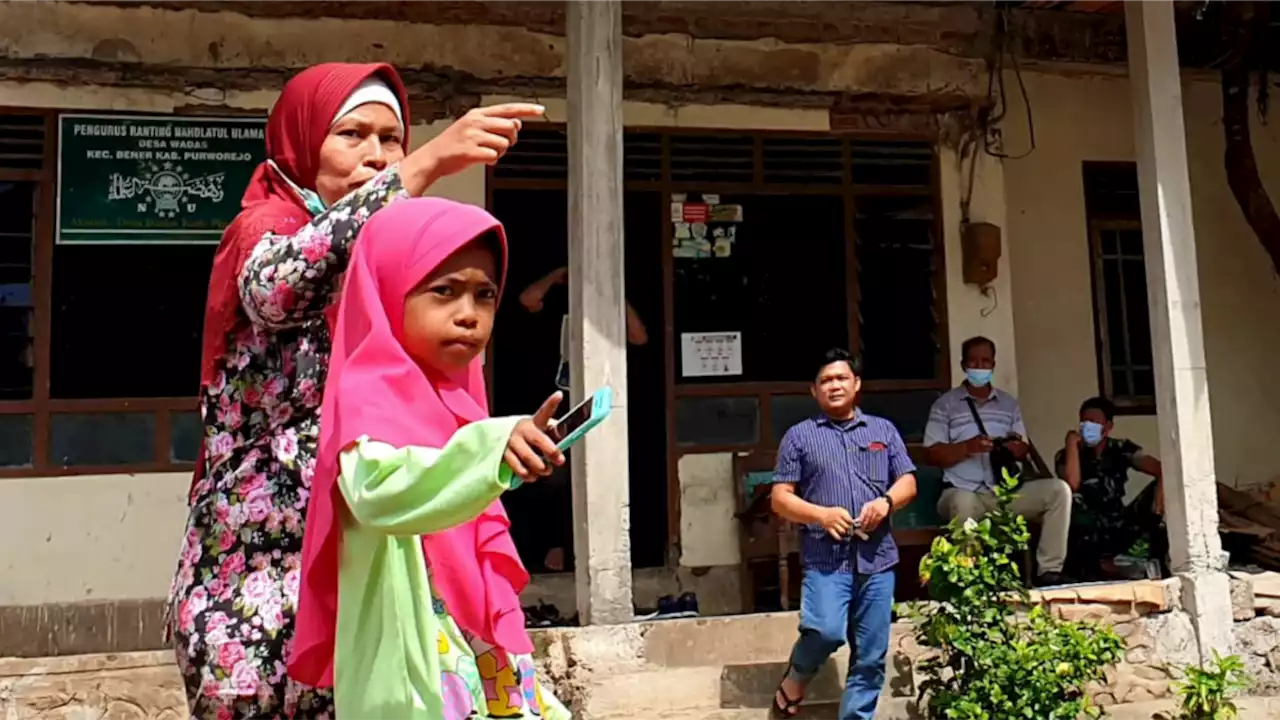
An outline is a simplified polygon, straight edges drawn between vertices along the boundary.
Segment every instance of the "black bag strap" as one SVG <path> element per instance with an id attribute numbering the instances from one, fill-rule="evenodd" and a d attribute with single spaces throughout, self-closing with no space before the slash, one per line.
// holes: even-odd
<path id="1" fill-rule="evenodd" d="M 965 400 L 972 415 L 982 436 L 988 436 L 988 434 L 975 403 L 972 397 L 966 395 Z"/>
<path id="2" fill-rule="evenodd" d="M 975 403 L 971 396 L 966 395 L 965 400 L 976 423 L 979 430 L 980 435 L 990 437 L 981 418 Z M 988 457 L 990 462 L 993 475 L 998 475 L 1002 469 L 996 458 L 995 454 L 989 452 Z M 1013 466 L 1010 472 L 1017 471 L 1019 477 L 1021 477 L 1021 470 L 1020 465 L 1017 460 L 1008 454 L 1008 460 Z"/>

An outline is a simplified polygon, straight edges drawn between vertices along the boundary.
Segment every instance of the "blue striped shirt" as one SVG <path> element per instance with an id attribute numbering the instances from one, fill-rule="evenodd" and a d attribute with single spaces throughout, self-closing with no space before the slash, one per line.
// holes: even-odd
<path id="1" fill-rule="evenodd" d="M 798 496 L 810 503 L 824 507 L 843 507 L 856 519 L 863 505 L 884 495 L 897 479 L 916 471 L 898 431 L 889 420 L 858 411 L 851 421 L 839 422 L 820 415 L 803 421 L 788 430 L 779 446 L 773 482 L 795 484 Z M 825 572 L 879 573 L 898 563 L 898 551 L 890 531 L 890 523 L 887 517 L 865 542 L 856 538 L 846 543 L 834 541 L 820 525 L 812 524 L 801 528 L 801 558 L 805 567 Z"/>

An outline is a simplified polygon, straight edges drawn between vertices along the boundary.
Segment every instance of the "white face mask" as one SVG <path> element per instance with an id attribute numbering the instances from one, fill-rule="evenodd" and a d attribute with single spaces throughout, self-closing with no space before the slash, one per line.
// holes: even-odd
<path id="1" fill-rule="evenodd" d="M 1082 421 L 1080 424 L 1080 434 L 1083 441 L 1090 447 L 1096 446 L 1103 440 L 1105 427 L 1098 423 L 1090 421 Z"/>
<path id="2" fill-rule="evenodd" d="M 985 387 L 991 383 L 993 375 L 993 370 L 989 369 L 965 368 L 966 378 L 970 385 L 977 387 Z"/>

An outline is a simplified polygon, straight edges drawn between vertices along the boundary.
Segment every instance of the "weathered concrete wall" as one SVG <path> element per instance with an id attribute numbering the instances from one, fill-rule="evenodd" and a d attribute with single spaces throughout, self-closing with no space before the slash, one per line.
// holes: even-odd
<path id="1" fill-rule="evenodd" d="M 737 492 L 733 475 L 733 455 L 728 453 L 689 454 L 679 458 L 678 475 L 680 494 L 680 511 L 681 565 L 688 567 L 737 566 L 741 560 L 739 542 L 740 522 L 735 516 L 737 509 Z"/>
<path id="2" fill-rule="evenodd" d="M 993 26 L 994 8 L 986 3 L 930 3 L 866 2 L 834 4 L 820 1 L 763 0 L 730 6 L 719 2 L 647 0 L 623 2 L 622 32 L 629 37 L 678 33 L 695 39 L 748 40 L 769 37 L 787 43 L 818 43 L 847 44 L 886 43 L 933 46 L 954 55 L 980 57 Z M 554 35 L 565 35 L 565 8 L 557 3 L 463 2 L 408 3 L 366 2 L 302 2 L 283 0 L 256 3 L 182 0 L 177 2 L 148 2 L 151 6 L 167 9 L 191 9 L 209 12 L 229 10 L 257 18 L 339 18 L 450 25 L 487 24 L 508 27 L 520 27 Z M 1013 10 L 1012 21 L 1026 32 L 1012 41 L 1021 44 L 1021 56 L 1045 60 L 1096 62 L 1122 62 L 1124 58 L 1123 21 L 1113 15 Z M 99 4 L 128 5 L 128 1 Z"/>
<path id="3" fill-rule="evenodd" d="M 565 37 L 520 27 L 477 24 L 450 25 L 373 20 L 279 18 L 256 19 L 234 12 L 175 11 L 142 6 L 45 2 L 0 5 L 0 25 L 8 30 L 0 45 L 0 78 L 74 80 L 130 86 L 206 87 L 241 90 L 278 87 L 289 70 L 328 60 L 389 62 L 403 68 L 414 96 L 443 103 L 508 87 L 561 89 L 566 71 Z M 842 96 L 880 93 L 903 97 L 979 98 L 985 90 L 985 66 L 977 57 L 963 58 L 929 46 L 885 42 L 850 45 L 768 40 L 692 39 L 685 34 L 663 33 L 625 38 L 626 79 L 633 92 L 664 90 L 669 93 L 729 97 L 722 92 L 807 95 L 824 108 Z"/>

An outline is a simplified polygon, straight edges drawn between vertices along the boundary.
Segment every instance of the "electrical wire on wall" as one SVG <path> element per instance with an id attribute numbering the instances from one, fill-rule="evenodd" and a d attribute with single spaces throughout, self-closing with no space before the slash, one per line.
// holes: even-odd
<path id="1" fill-rule="evenodd" d="M 961 200 L 962 222 L 968 224 L 970 217 L 969 212 L 974 186 L 977 158 L 975 135 L 981 135 L 982 149 L 987 155 L 1001 159 L 1015 160 L 1027 158 L 1036 148 L 1036 137 L 1032 105 L 1022 74 L 1017 54 L 1010 41 L 1010 14 L 1009 3 L 997 3 L 993 30 L 991 52 L 987 58 L 988 80 L 985 102 L 978 112 L 978 130 L 964 138 L 959 149 L 961 163 L 968 161 L 967 183 Z M 1008 112 L 1008 101 L 1005 80 L 1006 59 L 1014 74 L 1025 109 L 1029 146 L 1025 152 L 1015 155 L 1004 152 L 1001 125 Z"/>
<path id="2" fill-rule="evenodd" d="M 1002 2 L 996 4 L 991 50 L 987 59 L 988 81 L 985 101 L 978 112 L 977 127 L 974 132 L 967 134 L 961 142 L 959 150 L 961 163 L 969 162 L 965 176 L 966 182 L 961 199 L 961 229 L 962 237 L 971 220 L 970 209 L 974 190 L 980 142 L 982 152 L 989 156 L 1003 160 L 1018 160 L 1029 156 L 1036 150 L 1036 138 L 1032 106 L 1022 74 L 1016 50 L 1010 40 L 1010 3 Z M 1008 96 L 1005 83 L 1006 61 L 1014 74 L 1025 109 L 1029 146 L 1024 152 L 1017 154 L 1005 153 L 1000 125 L 1009 113 Z M 991 304 L 979 311 L 985 319 L 998 309 L 999 300 L 996 288 L 988 284 L 981 287 L 980 292 Z"/>
<path id="3" fill-rule="evenodd" d="M 988 64 L 989 73 L 986 103 L 983 112 L 987 114 L 982 124 L 985 152 L 994 157 L 1013 160 L 1026 158 L 1036 150 L 1036 138 L 1032 106 L 1021 71 L 1016 51 L 1011 46 L 1009 34 L 1009 3 L 1002 2 L 997 7 L 993 40 L 993 52 Z M 1003 139 L 999 126 L 1008 112 L 1008 102 L 1004 76 L 1006 56 L 1014 75 L 1024 104 L 1028 131 L 1029 147 L 1024 153 L 1014 155 L 1003 152 Z"/>

